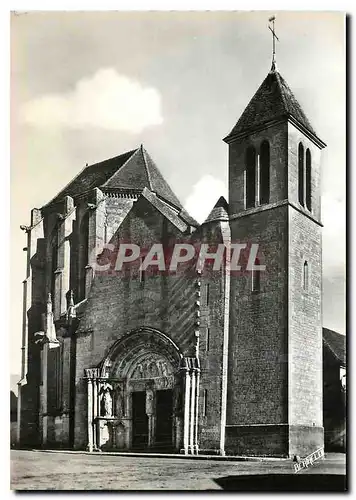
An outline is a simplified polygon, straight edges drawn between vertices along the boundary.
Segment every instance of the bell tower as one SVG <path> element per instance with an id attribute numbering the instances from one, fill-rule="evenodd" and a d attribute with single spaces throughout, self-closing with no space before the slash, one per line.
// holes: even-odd
<path id="1" fill-rule="evenodd" d="M 265 266 L 265 270 L 253 271 L 231 277 L 229 352 L 229 374 L 227 404 L 226 448 L 228 453 L 259 455 L 292 456 L 305 456 L 323 446 L 322 399 L 322 253 L 320 199 L 320 152 L 326 145 L 316 134 L 291 90 L 279 72 L 273 55 L 271 69 L 229 135 L 224 140 L 229 146 L 229 214 L 232 243 L 259 244 L 258 260 L 254 263 Z"/>

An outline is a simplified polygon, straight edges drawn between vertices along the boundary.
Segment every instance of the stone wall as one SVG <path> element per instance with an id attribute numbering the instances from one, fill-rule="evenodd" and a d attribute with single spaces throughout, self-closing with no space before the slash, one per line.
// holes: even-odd
<path id="1" fill-rule="evenodd" d="M 224 264 L 219 272 L 211 269 L 212 262 L 208 261 L 201 275 L 201 295 L 200 344 L 199 354 L 201 366 L 200 391 L 199 398 L 199 418 L 198 439 L 201 452 L 214 453 L 219 453 L 221 449 L 222 415 L 223 396 L 222 392 L 224 331 L 224 326 L 228 319 L 225 309 L 225 294 L 229 292 L 226 288 Z M 198 243 L 205 243 L 211 246 L 210 252 L 216 251 L 216 246 L 225 242 L 229 235 L 225 235 L 223 225 L 219 222 L 210 222 L 201 226 L 194 235 L 192 239 Z"/>
<path id="2" fill-rule="evenodd" d="M 306 455 L 323 445 L 322 398 L 322 239 L 320 221 L 321 216 L 320 209 L 320 149 L 293 125 L 288 124 L 288 197 L 293 206 L 289 206 L 289 238 L 288 257 L 289 279 L 288 296 L 289 320 L 289 389 L 289 422 L 291 429 L 289 438 L 290 454 Z M 311 184 L 312 202 L 311 213 L 298 202 L 298 146 L 301 141 L 304 147 L 304 155 L 308 147 L 311 153 Z M 304 285 L 304 266 L 306 262 L 307 268 L 307 281 Z"/>
<path id="3" fill-rule="evenodd" d="M 168 275 L 164 273 L 151 273 L 148 268 L 143 283 L 139 280 L 138 265 L 128 267 L 128 274 L 118 276 L 115 271 L 96 274 L 92 284 L 84 316 L 80 323 L 77 335 L 75 433 L 75 447 L 82 448 L 86 446 L 87 440 L 86 409 L 87 401 L 86 386 L 83 379 L 85 368 L 96 366 L 106 355 L 113 344 L 125 334 L 137 328 L 147 326 L 158 330 L 169 336 L 179 347 L 182 353 L 191 355 L 194 336 L 194 327 L 195 277 Z M 124 241 L 137 244 L 144 249 L 150 249 L 152 244 L 173 240 L 186 241 L 186 237 L 146 200 L 142 197 L 135 204 L 110 242 L 114 245 Z M 112 260 L 114 267 L 116 260 L 114 254 Z"/>
<path id="4" fill-rule="evenodd" d="M 289 241 L 289 301 L 289 397 L 289 424 L 294 425 L 301 425 L 322 426 L 322 329 L 321 306 L 321 229 L 311 220 L 290 206 L 289 213 L 290 236 Z M 306 290 L 303 286 L 303 274 L 304 262 L 308 262 L 308 283 Z"/>
<path id="5" fill-rule="evenodd" d="M 261 272 L 260 292 L 253 292 L 251 272 L 231 278 L 228 412 L 227 432 L 227 448 L 236 453 L 290 455 L 295 453 L 300 455 L 307 454 L 323 444 L 321 403 L 322 399 L 321 318 L 321 231 L 318 222 L 320 218 L 320 150 L 310 139 L 288 122 L 281 122 L 237 140 L 230 145 L 229 180 L 232 242 L 259 244 L 261 264 L 266 264 L 266 271 Z M 245 210 L 245 150 L 252 144 L 258 153 L 259 146 L 266 138 L 270 144 L 270 203 Z M 305 209 L 298 202 L 298 145 L 300 141 L 312 152 L 312 212 Z M 309 290 L 303 291 L 303 265 L 307 260 L 309 268 Z"/>
<path id="6" fill-rule="evenodd" d="M 45 251 L 44 224 L 38 216 L 38 212 L 35 208 L 31 213 L 31 229 L 27 234 L 27 267 L 26 278 L 24 282 L 23 325 L 23 342 L 24 353 L 27 358 L 24 368 L 24 377 L 19 388 L 19 398 L 21 410 L 20 444 L 27 446 L 38 446 L 40 442 L 39 427 L 39 390 L 41 373 L 40 364 L 40 351 L 34 341 L 34 333 L 43 328 L 42 315 L 45 309 L 44 294 L 45 272 L 46 255 Z"/>
<path id="7" fill-rule="evenodd" d="M 228 405 L 227 420 L 227 448 L 239 453 L 252 452 L 251 448 L 243 449 L 250 426 L 258 426 L 262 429 L 254 438 L 255 444 L 254 453 L 268 453 L 271 439 L 264 426 L 276 426 L 288 423 L 288 389 L 287 352 L 288 307 L 287 294 L 288 281 L 287 262 L 288 230 L 288 209 L 286 205 L 241 217 L 231 222 L 231 233 L 232 241 L 244 243 L 258 243 L 260 247 L 260 263 L 266 265 L 266 270 L 261 272 L 260 291 L 252 291 L 252 278 L 250 270 L 231 276 L 229 361 Z M 279 427 L 275 427 L 273 433 L 281 432 L 279 454 L 286 445 L 285 430 Z M 244 437 L 239 445 L 236 437 L 240 431 Z"/>

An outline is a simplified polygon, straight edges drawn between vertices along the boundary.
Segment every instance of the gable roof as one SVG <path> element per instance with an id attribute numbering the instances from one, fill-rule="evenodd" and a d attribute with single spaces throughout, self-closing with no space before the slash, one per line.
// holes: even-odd
<path id="1" fill-rule="evenodd" d="M 285 80 L 273 66 L 272 68 L 252 98 L 234 127 L 225 139 L 226 143 L 232 137 L 253 129 L 258 126 L 279 118 L 286 117 L 292 117 L 316 137 L 318 137 L 297 100 Z"/>
<path id="2" fill-rule="evenodd" d="M 115 157 L 86 167 L 54 198 L 45 206 L 48 206 L 58 202 L 66 196 L 76 197 L 96 187 L 111 190 L 129 189 L 142 190 L 146 187 L 168 202 L 178 208 L 183 208 L 181 204 L 147 152 L 142 145 L 140 147 Z"/>
<path id="3" fill-rule="evenodd" d="M 188 225 L 179 217 L 178 213 L 171 208 L 148 189 L 144 188 L 142 192 L 141 197 L 145 198 L 148 201 L 163 215 L 176 227 L 182 232 L 184 232 L 188 229 Z"/>
<path id="4" fill-rule="evenodd" d="M 66 196 L 75 197 L 87 191 L 103 185 L 116 171 L 120 169 L 133 154 L 137 150 L 132 150 L 125 153 L 98 163 L 84 167 L 81 172 L 54 197 L 46 206 L 59 202 Z"/>
<path id="5" fill-rule="evenodd" d="M 323 327 L 323 342 L 329 349 L 335 357 L 342 365 L 346 365 L 346 336 L 338 333 L 332 330 Z"/>
<path id="6" fill-rule="evenodd" d="M 182 208 L 181 203 L 175 195 L 170 187 L 163 177 L 156 165 L 145 149 L 142 146 L 133 152 L 133 153 L 123 166 L 101 186 L 104 188 L 116 189 L 114 188 L 142 189 L 146 187 L 151 191 L 156 193 L 161 197 L 174 205 L 175 207 Z"/>
<path id="7" fill-rule="evenodd" d="M 168 184 L 163 177 L 161 173 L 152 159 L 144 148 L 142 148 L 142 153 L 145 161 L 146 167 L 148 174 L 151 187 L 151 191 L 155 192 L 159 196 L 170 202 L 177 207 L 183 208 L 180 202 Z"/>

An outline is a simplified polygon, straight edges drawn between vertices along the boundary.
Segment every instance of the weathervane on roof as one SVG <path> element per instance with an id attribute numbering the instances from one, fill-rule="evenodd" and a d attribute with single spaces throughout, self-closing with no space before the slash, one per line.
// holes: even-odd
<path id="1" fill-rule="evenodd" d="M 272 64 L 271 71 L 275 71 L 277 69 L 276 65 L 275 50 L 275 42 L 276 38 L 279 42 L 279 40 L 275 32 L 275 16 L 273 16 L 269 18 L 269 23 L 272 23 L 272 28 L 269 24 L 269 28 L 272 33 L 273 49 L 272 60 Z"/>

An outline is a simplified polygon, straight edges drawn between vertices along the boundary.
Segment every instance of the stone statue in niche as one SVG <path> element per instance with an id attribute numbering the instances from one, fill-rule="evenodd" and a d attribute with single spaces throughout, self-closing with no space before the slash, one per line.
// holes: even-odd
<path id="1" fill-rule="evenodd" d="M 153 391 L 152 389 L 148 389 L 146 392 L 146 414 L 149 415 L 154 413 L 154 398 Z"/>
<path id="2" fill-rule="evenodd" d="M 113 411 L 112 389 L 112 385 L 105 383 L 101 389 L 100 393 L 101 395 L 101 405 L 100 410 L 101 416 L 108 417 L 112 417 Z"/>
<path id="3" fill-rule="evenodd" d="M 109 388 L 104 392 L 103 397 L 103 402 L 104 416 L 107 417 L 111 417 L 112 415 L 112 399 Z"/>
<path id="4" fill-rule="evenodd" d="M 116 416 L 120 418 L 124 416 L 125 414 L 124 395 L 123 389 L 119 386 L 116 389 L 115 395 L 116 403 L 115 408 L 116 406 Z"/>

